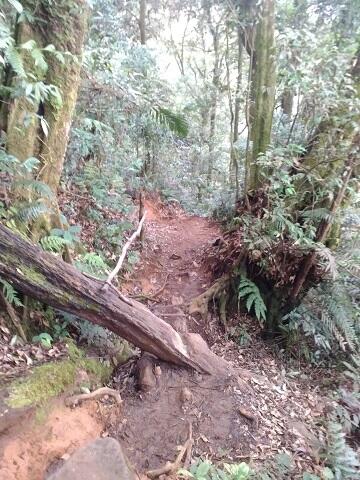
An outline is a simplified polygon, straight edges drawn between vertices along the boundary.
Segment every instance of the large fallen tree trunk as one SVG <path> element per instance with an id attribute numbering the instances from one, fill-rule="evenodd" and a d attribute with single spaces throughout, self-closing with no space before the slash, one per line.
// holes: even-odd
<path id="1" fill-rule="evenodd" d="M 226 363 L 211 352 L 200 336 L 192 333 L 180 335 L 167 323 L 153 314 L 141 303 L 126 299 L 113 288 L 103 291 L 103 282 L 85 276 L 73 267 L 52 254 L 43 251 L 0 224 L 0 276 L 13 283 L 14 287 L 24 294 L 51 306 L 107 328 L 144 350 L 153 354 L 159 358 L 183 366 L 192 367 L 199 371 L 210 373 L 226 370 Z"/>

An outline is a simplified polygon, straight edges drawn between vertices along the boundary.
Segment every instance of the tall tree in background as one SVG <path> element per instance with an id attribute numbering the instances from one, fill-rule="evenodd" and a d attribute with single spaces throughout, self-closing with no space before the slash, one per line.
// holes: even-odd
<path id="1" fill-rule="evenodd" d="M 245 191 L 252 190 L 260 186 L 261 174 L 257 159 L 259 155 L 265 153 L 270 143 L 275 96 L 276 78 L 276 68 L 275 45 L 274 29 L 275 17 L 273 0 L 262 0 L 259 7 L 255 10 L 257 19 L 254 31 L 248 29 L 244 30 L 244 42 L 250 56 L 250 92 L 248 110 L 248 133 L 249 139 L 252 143 L 252 147 L 248 149 L 246 158 Z"/>
<path id="2" fill-rule="evenodd" d="M 146 0 L 140 0 L 139 17 L 139 22 L 140 42 L 143 45 L 147 44 L 146 43 Z"/>

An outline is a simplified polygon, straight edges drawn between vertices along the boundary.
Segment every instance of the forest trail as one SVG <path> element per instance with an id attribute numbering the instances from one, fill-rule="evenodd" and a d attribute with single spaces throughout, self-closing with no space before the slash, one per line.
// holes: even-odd
<path id="1" fill-rule="evenodd" d="M 178 446 L 184 444 L 188 434 L 188 424 L 192 425 L 194 444 L 192 453 L 194 458 L 201 456 L 217 461 L 239 461 L 252 458 L 256 463 L 281 452 L 301 452 L 302 461 L 310 462 L 311 448 L 308 441 L 325 404 L 318 394 L 312 393 L 311 381 L 307 384 L 286 376 L 283 364 L 275 359 L 273 351 L 256 335 L 257 324 L 251 319 L 234 315 L 234 322 L 249 333 L 249 344 L 239 345 L 233 340 L 224 337 L 224 331 L 216 314 L 209 314 L 207 318 L 193 317 L 187 312 L 190 301 L 211 285 L 212 278 L 204 263 L 204 251 L 221 233 L 219 225 L 207 218 L 186 215 L 180 208 L 169 209 L 155 202 L 147 201 L 145 206 L 148 213 L 145 245 L 139 265 L 126 284 L 127 293 L 143 299 L 151 310 L 178 330 L 200 333 L 215 353 L 226 359 L 238 375 L 227 377 L 200 375 L 195 372 L 156 361 L 156 366 L 160 368 L 161 376 L 156 378 L 156 386 L 148 392 L 139 391 L 136 364 L 120 366 L 114 378 L 114 385 L 121 388 L 124 402 L 123 417 L 114 419 L 107 432 L 123 444 L 131 461 L 140 472 L 159 467 L 175 458 Z"/>
<path id="2" fill-rule="evenodd" d="M 216 314 L 209 314 L 207 318 L 194 317 L 188 314 L 188 304 L 211 284 L 211 276 L 204 263 L 204 252 L 221 233 L 219 225 L 207 218 L 186 215 L 178 206 L 165 206 L 158 201 L 148 200 L 146 204 L 147 216 L 144 247 L 137 265 L 130 274 L 126 274 L 121 286 L 122 290 L 144 302 L 151 310 L 179 330 L 200 333 L 215 353 L 225 358 L 238 374 L 229 376 L 205 375 L 156 360 L 153 368 L 158 374 L 151 389 L 144 391 L 139 386 L 137 355 L 115 370 L 111 386 L 121 392 L 123 404 L 120 409 L 109 400 L 87 403 L 72 410 L 64 407 L 61 396 L 51 408 L 40 425 L 36 422 L 23 422 L 1 439 L 0 445 L 5 453 L 0 465 L 9 480 L 41 480 L 45 472 L 51 472 L 78 448 L 94 438 L 109 436 L 119 440 L 137 471 L 143 473 L 150 469 L 158 468 L 175 459 L 178 446 L 186 442 L 191 424 L 193 440 L 192 458 L 206 457 L 214 461 L 244 461 L 262 462 L 280 452 L 288 452 L 303 463 L 311 463 L 313 431 L 319 428 L 317 423 L 323 412 L 324 400 L 319 392 L 314 392 L 311 381 L 305 382 L 286 374 L 284 366 L 275 357 L 273 352 L 257 335 L 255 321 L 234 315 L 234 322 L 249 333 L 248 344 L 240 344 L 226 337 Z"/>
<path id="3" fill-rule="evenodd" d="M 211 277 L 203 263 L 203 252 L 221 234 L 219 225 L 205 217 L 187 215 L 178 207 L 165 208 L 159 203 L 147 200 L 145 204 L 147 219 L 145 230 L 146 245 L 142 254 L 139 268 L 131 280 L 132 294 L 138 295 L 144 300 L 149 299 L 153 311 L 161 316 L 169 315 L 165 319 L 176 328 L 182 327 L 175 323 L 176 318 L 172 315 L 176 309 L 186 314 L 191 300 L 205 290 L 211 282 Z M 199 333 L 208 339 L 208 329 L 205 323 L 200 324 L 201 320 L 187 316 L 187 327 L 188 331 Z"/>

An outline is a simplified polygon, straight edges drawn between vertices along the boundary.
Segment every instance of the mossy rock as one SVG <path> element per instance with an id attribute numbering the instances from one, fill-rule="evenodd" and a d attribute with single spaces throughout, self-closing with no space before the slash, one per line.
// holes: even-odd
<path id="1" fill-rule="evenodd" d="M 81 386 L 94 387 L 101 385 L 107 382 L 112 372 L 112 367 L 93 358 L 87 358 L 84 353 L 71 343 L 69 346 L 69 359 L 60 361 L 50 362 L 34 368 L 31 375 L 13 382 L 8 388 L 9 396 L 6 403 L 11 407 L 15 408 L 44 405 L 48 400 L 61 394 L 66 391 L 74 390 L 74 386 L 81 387 Z M 89 385 L 81 385 L 77 384 L 78 373 L 82 371 L 86 372 Z"/>

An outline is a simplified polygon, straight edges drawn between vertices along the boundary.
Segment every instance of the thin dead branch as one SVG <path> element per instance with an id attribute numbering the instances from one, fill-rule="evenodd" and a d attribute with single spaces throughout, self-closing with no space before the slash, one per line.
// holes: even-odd
<path id="1" fill-rule="evenodd" d="M 137 229 L 131 236 L 125 244 L 116 266 L 112 272 L 109 275 L 102 288 L 103 291 L 106 291 L 111 284 L 114 278 L 119 272 L 125 259 L 127 252 L 130 246 L 136 238 L 140 235 L 146 216 L 146 210 L 143 216 L 140 221 Z"/>

